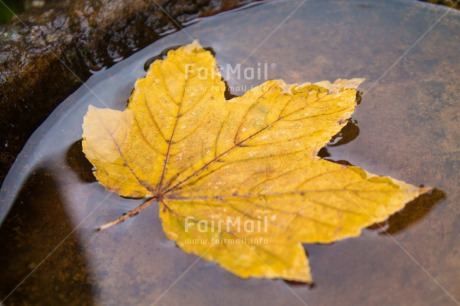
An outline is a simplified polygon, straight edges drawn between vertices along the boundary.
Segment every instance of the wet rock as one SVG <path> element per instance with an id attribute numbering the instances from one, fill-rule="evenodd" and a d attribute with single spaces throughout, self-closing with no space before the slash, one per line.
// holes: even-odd
<path id="1" fill-rule="evenodd" d="M 182 25 L 198 17 L 208 16 L 243 5 L 254 0 L 200 0 L 196 1 L 176 0 L 134 0 L 130 1 L 118 0 L 65 0 L 57 2 L 53 2 L 40 9 L 35 9 L 20 15 L 8 24 L 0 27 L 0 146 L 0 183 L 28 138 L 37 127 L 62 100 L 82 84 L 91 74 L 107 67 L 151 43 L 168 33 L 180 29 Z"/>
<path id="2" fill-rule="evenodd" d="M 422 0 L 420 1 L 428 2 L 436 4 L 445 5 L 452 8 L 459 9 L 460 9 L 460 1 L 456 0 Z"/>

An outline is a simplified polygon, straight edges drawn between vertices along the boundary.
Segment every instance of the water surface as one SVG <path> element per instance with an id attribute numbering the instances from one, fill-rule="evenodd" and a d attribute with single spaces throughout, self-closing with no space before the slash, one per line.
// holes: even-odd
<path id="1" fill-rule="evenodd" d="M 94 76 L 60 106 L 31 138 L 8 175 L 1 189 L 0 218 L 13 206 L 0 229 L 1 261 L 0 293 L 5 305 L 41 304 L 102 305 L 179 305 L 304 305 L 389 305 L 400 304 L 423 305 L 454 305 L 460 298 L 460 259 L 459 120 L 458 85 L 460 81 L 460 64 L 458 60 L 460 13 L 437 6 L 410 1 L 387 1 L 355 0 L 351 1 L 298 1 L 272 2 L 202 20 L 182 31 L 164 38 L 109 69 Z M 343 139 L 337 138 L 320 154 L 333 161 L 347 161 L 371 172 L 394 177 L 418 185 L 434 186 L 438 189 L 430 195 L 423 196 L 385 223 L 386 233 L 379 227 L 366 229 L 361 237 L 327 245 L 305 245 L 309 255 L 315 281 L 314 287 L 275 280 L 240 279 L 210 262 L 202 261 L 180 250 L 163 235 L 156 205 L 151 206 L 135 217 L 106 231 L 96 233 L 94 229 L 140 204 L 138 200 L 124 199 L 108 192 L 93 179 L 90 166 L 81 152 L 82 119 L 89 104 L 124 110 L 135 80 L 145 75 L 144 62 L 169 47 L 188 43 L 197 37 L 204 46 L 212 48 L 221 67 L 243 63 L 243 67 L 255 67 L 260 63 L 269 63 L 267 78 L 281 78 L 291 83 L 328 79 L 362 77 L 368 79 L 362 86 L 362 102 L 357 109 Z M 232 96 L 265 80 L 244 80 L 230 75 L 227 81 Z"/>

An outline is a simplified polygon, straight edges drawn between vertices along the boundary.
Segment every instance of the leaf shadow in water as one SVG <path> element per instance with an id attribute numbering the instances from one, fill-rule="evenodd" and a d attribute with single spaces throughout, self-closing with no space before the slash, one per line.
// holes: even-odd
<path id="1" fill-rule="evenodd" d="M 80 180 L 84 182 L 91 183 L 97 181 L 92 172 L 93 166 L 87 159 L 83 152 L 82 147 L 82 140 L 78 140 L 71 145 L 67 151 L 66 158 L 66 162 L 75 173 L 78 174 Z"/>
<path id="2" fill-rule="evenodd" d="M 352 164 L 346 160 L 334 160 L 328 150 L 328 147 L 334 147 L 346 144 L 354 140 L 358 136 L 360 131 L 357 120 L 349 118 L 347 123 L 342 129 L 341 131 L 332 137 L 328 144 L 324 147 L 320 149 L 317 155 L 323 159 L 339 164 L 350 166 Z"/>
<path id="3" fill-rule="evenodd" d="M 380 224 L 377 224 L 369 228 L 372 229 L 379 230 L 381 235 L 392 235 L 400 232 L 415 224 L 428 215 L 431 210 L 440 203 L 447 197 L 444 191 L 435 188 L 430 193 L 424 194 L 409 203 L 400 211 L 394 214 L 385 222 L 386 226 L 386 229 L 382 230 L 385 226 Z"/>
<path id="4" fill-rule="evenodd" d="M 2 265 L 2 272 L 0 276 L 0 300 L 6 300 L 6 304 L 17 305 L 95 305 L 94 298 L 93 282 L 86 258 L 78 236 L 73 230 L 74 226 L 70 220 L 64 205 L 62 193 L 57 183 L 57 177 L 45 167 L 40 167 L 32 172 L 18 194 L 9 214 L 0 228 L 0 244 L 2 249 L 0 253 L 0 261 Z"/>

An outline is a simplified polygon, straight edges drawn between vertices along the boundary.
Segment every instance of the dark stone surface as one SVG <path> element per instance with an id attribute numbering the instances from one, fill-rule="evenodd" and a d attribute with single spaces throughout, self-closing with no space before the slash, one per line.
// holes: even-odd
<path id="1" fill-rule="evenodd" d="M 0 183 L 28 138 L 58 104 L 67 96 L 79 87 L 92 73 L 110 66 L 116 62 L 153 42 L 168 33 L 177 30 L 184 24 L 198 17 L 208 16 L 254 1 L 248 0 L 200 0 L 196 1 L 176 0 L 134 0 L 130 1 L 118 0 L 66 0 L 59 2 L 53 2 L 41 9 L 37 9 L 21 14 L 10 23 L 0 27 L 0 152 Z"/>
<path id="2" fill-rule="evenodd" d="M 422 0 L 420 1 L 428 2 L 436 4 L 445 5 L 452 8 L 459 9 L 460 9 L 460 1 L 458 0 Z"/>

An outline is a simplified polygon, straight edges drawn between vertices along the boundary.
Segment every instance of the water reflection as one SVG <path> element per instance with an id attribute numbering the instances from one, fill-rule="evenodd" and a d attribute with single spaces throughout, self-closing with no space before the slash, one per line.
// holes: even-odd
<path id="1" fill-rule="evenodd" d="M 88 265 L 87 260 L 78 236 L 73 230 L 75 226 L 68 215 L 61 192 L 56 181 L 60 179 L 45 167 L 34 170 L 21 189 L 11 211 L 0 228 L 0 244 L 2 249 L 0 253 L 0 261 L 2 265 L 2 272 L 0 278 L 1 301 L 11 292 L 14 291 L 8 298 L 5 305 L 23 305 L 27 304 L 36 305 L 93 305 L 93 280 Z M 59 245 L 64 238 L 64 243 Z M 21 285 L 15 290 L 18 284 Z"/>
<path id="2" fill-rule="evenodd" d="M 169 51 L 178 49 L 182 45 L 173 45 L 175 46 L 171 46 L 164 49 L 158 54 L 151 57 L 144 63 L 144 71 L 147 72 L 151 64 L 157 60 L 162 60 L 166 58 L 167 54 Z"/>

